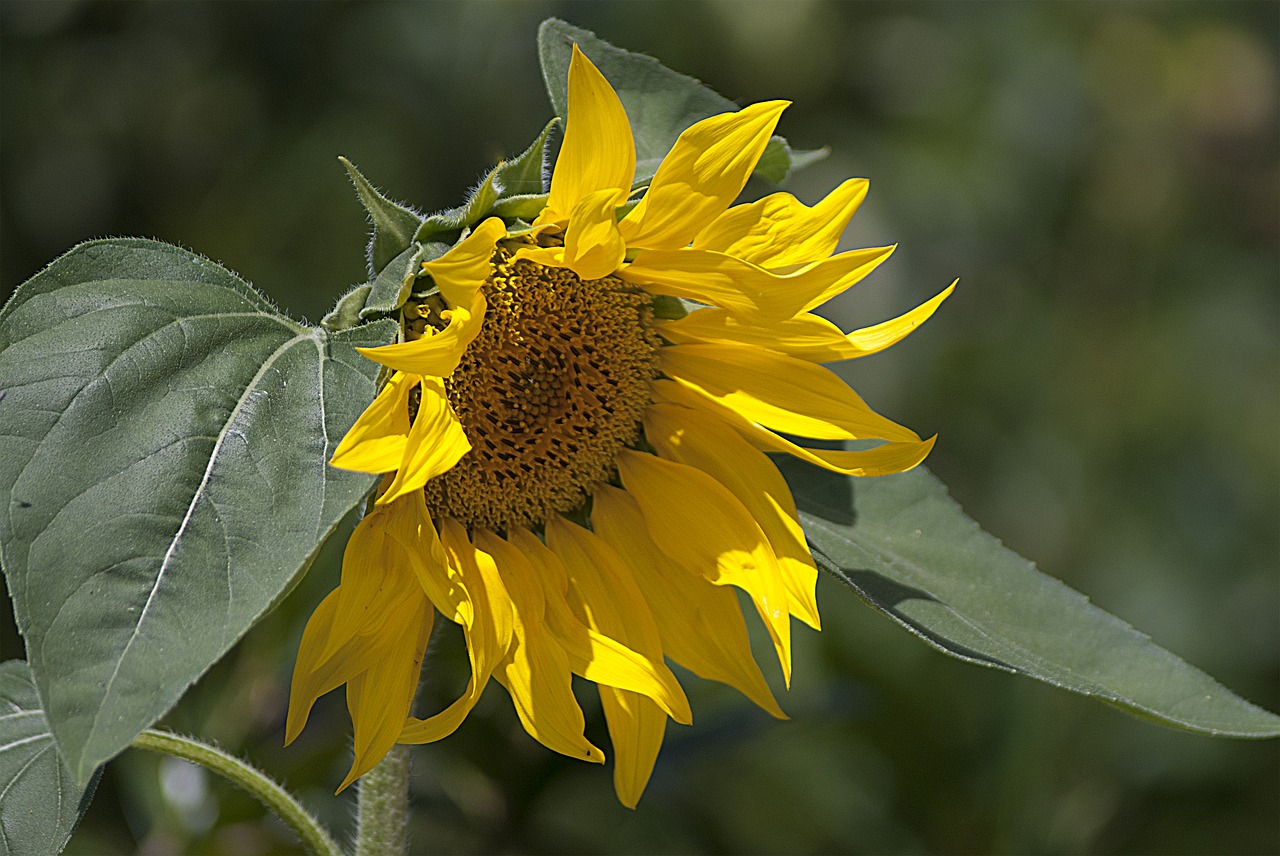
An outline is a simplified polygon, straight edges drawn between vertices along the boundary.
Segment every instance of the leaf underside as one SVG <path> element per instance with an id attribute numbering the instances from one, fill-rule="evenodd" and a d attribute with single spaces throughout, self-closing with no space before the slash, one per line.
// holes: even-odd
<path id="1" fill-rule="evenodd" d="M 1020 674 L 1111 703 L 1139 717 L 1171 726 L 1214 735 L 1254 738 L 1280 736 L 1280 717 L 1249 703 L 1059 581 L 1038 572 L 1032 563 L 1009 550 L 965 515 L 937 479 L 921 467 L 905 474 L 854 480 L 793 460 L 778 460 L 795 496 L 801 521 L 819 566 L 842 580 L 864 600 L 942 652 L 964 660 Z"/>
<path id="2" fill-rule="evenodd" d="M 371 487 L 372 477 L 326 467 L 336 443 L 373 396 L 376 365 L 358 355 L 352 346 L 384 344 L 394 330 L 390 321 L 336 333 L 297 324 L 279 313 L 245 281 L 206 259 L 160 242 L 125 238 L 79 245 L 19 288 L 0 314 L 0 554 L 36 686 L 60 749 L 79 783 L 168 710 L 190 684 L 225 653 L 292 583 L 336 524 Z"/>

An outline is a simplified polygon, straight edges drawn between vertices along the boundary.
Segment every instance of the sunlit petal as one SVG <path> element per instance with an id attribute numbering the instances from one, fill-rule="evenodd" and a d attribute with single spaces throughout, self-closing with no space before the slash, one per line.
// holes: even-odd
<path id="1" fill-rule="evenodd" d="M 378 498 L 377 503 L 383 505 L 422 488 L 428 480 L 449 470 L 471 449 L 471 445 L 445 393 L 443 381 L 431 377 L 422 379 L 420 404 L 406 443 L 405 455 L 392 483 L 384 494 Z"/>
<path id="2" fill-rule="evenodd" d="M 790 598 L 791 613 L 815 629 L 821 628 L 815 593 L 817 570 L 808 549 L 789 488 L 773 463 L 729 426 L 711 414 L 673 405 L 660 405 L 649 407 L 644 423 L 646 439 L 662 457 L 691 466 L 706 473 L 728 489 L 744 506 L 764 532 L 774 552 Z"/>
<path id="3" fill-rule="evenodd" d="M 406 439 L 410 428 L 408 410 L 409 396 L 418 379 L 414 376 L 396 372 L 340 442 L 329 463 L 337 468 L 370 473 L 388 473 L 398 468 L 403 457 Z"/>
<path id="4" fill-rule="evenodd" d="M 769 268 L 807 264 L 827 257 L 834 251 L 845 228 L 867 194 L 868 182 L 864 179 L 848 179 L 813 207 L 806 206 L 789 193 L 781 192 L 769 195 L 755 202 L 735 206 L 727 210 L 699 232 L 693 242 L 693 248 L 720 252 Z"/>
<path id="5" fill-rule="evenodd" d="M 621 102 L 609 83 L 575 44 L 573 48 L 568 78 L 568 103 L 564 137 L 553 172 L 546 211 L 537 219 L 539 223 L 552 222 L 564 226 L 575 206 L 588 195 L 604 190 L 614 191 L 613 206 L 622 204 L 631 185 L 635 170 L 635 151 L 630 124 Z"/>
<path id="6" fill-rule="evenodd" d="M 658 624 L 665 654 L 700 677 L 731 685 L 773 716 L 785 719 L 752 656 L 747 630 L 740 611 L 738 600 L 731 588 L 710 583 L 704 576 L 692 573 L 662 553 L 651 540 L 639 506 L 626 492 L 603 484 L 594 491 L 592 521 L 597 533 L 625 558 Z"/>
<path id="7" fill-rule="evenodd" d="M 741 191 L 764 150 L 783 111 L 791 102 L 769 101 L 750 105 L 737 112 L 717 115 L 701 120 L 682 132 L 671 150 L 663 159 L 644 196 L 619 224 L 628 246 L 635 248 L 672 249 L 687 246 L 704 226 L 727 209 Z"/>
<path id="8" fill-rule="evenodd" d="M 764 533 L 739 501 L 726 488 L 701 471 L 648 454 L 625 451 L 618 456 L 618 466 L 623 485 L 640 506 L 652 541 L 668 556 L 687 569 L 717 584 L 736 585 L 751 597 L 772 638 L 788 686 L 791 672 L 791 645 L 789 599 L 777 561 Z"/>
<path id="9" fill-rule="evenodd" d="M 794 270 L 786 268 L 776 272 L 722 253 L 699 249 L 641 250 L 618 276 L 639 285 L 650 293 L 683 298 L 723 308 L 756 322 L 771 322 L 787 319 L 820 305 L 858 282 L 889 257 L 895 247 L 848 251 Z"/>

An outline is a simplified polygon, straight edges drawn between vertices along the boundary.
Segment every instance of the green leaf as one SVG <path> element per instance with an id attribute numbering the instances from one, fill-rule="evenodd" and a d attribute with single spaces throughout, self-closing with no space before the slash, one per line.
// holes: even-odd
<path id="1" fill-rule="evenodd" d="M 637 161 L 635 185 L 647 184 L 681 132 L 698 121 L 713 115 L 739 110 L 739 106 L 693 78 L 668 69 L 654 58 L 615 47 L 587 31 L 552 17 L 541 24 L 538 35 L 539 58 L 545 83 L 555 113 L 563 120 L 567 115 L 567 79 L 573 44 L 577 44 L 615 89 L 631 121 L 635 139 Z M 756 173 L 772 181 L 780 182 L 792 171 L 825 155 L 825 151 L 793 152 L 782 137 L 774 137 Z"/>
<path id="2" fill-rule="evenodd" d="M 1260 738 L 1280 735 L 1280 717 L 1249 703 L 1060 582 L 1041 573 L 966 516 L 937 479 L 921 467 L 904 474 L 854 481 L 791 459 L 778 461 L 794 492 L 802 524 L 820 566 L 842 580 L 863 599 L 941 651 L 964 660 L 1003 669 L 1109 702 L 1135 715 L 1167 725 L 1215 735 Z"/>
<path id="3" fill-rule="evenodd" d="M 352 348 L 384 344 L 396 329 L 390 320 L 334 334 L 286 319 L 238 276 L 197 255 L 152 240 L 120 239 L 81 244 L 20 287 L 0 314 L 0 555 L 35 681 L 61 752 L 79 783 L 168 710 L 184 690 L 235 643 L 291 583 L 346 512 L 366 494 L 375 477 L 329 468 L 325 461 L 372 396 L 377 367 Z"/>
<path id="4" fill-rule="evenodd" d="M 351 162 L 344 157 L 339 157 L 340 161 L 346 169 L 362 203 L 371 218 L 372 234 L 367 253 L 370 277 L 375 275 L 409 246 L 423 219 L 422 215 L 385 197 L 369 182 Z"/>
<path id="5" fill-rule="evenodd" d="M 14 660 L 0 664 L 0 842 L 4 853 L 13 856 L 53 856 L 62 850 L 91 799 L 96 785 L 95 775 L 87 788 L 78 785 L 59 754 L 26 663 Z"/>

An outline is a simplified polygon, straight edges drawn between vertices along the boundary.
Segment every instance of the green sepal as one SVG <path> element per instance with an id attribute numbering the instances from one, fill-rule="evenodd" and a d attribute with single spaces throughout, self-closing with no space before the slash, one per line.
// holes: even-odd
<path id="1" fill-rule="evenodd" d="M 517 157 L 497 167 L 494 171 L 500 199 L 506 199 L 512 197 L 536 197 L 544 194 L 548 189 L 545 179 L 546 175 L 546 151 L 547 141 L 551 131 L 559 122 L 559 118 L 552 118 L 529 147 Z"/>
<path id="2" fill-rule="evenodd" d="M 367 250 L 368 267 L 370 276 L 377 274 L 411 244 L 422 220 L 422 215 L 382 195 L 347 158 L 339 157 L 357 191 L 360 200 L 371 218 L 372 234 Z"/>
<path id="3" fill-rule="evenodd" d="M 694 78 L 671 70 L 652 57 L 618 48 L 590 32 L 551 17 L 541 24 L 538 35 L 539 57 L 543 75 L 554 112 L 563 119 L 567 116 L 567 79 L 573 44 L 577 44 L 615 89 L 632 123 L 637 159 L 634 187 L 647 184 L 681 132 L 698 121 L 713 115 L 737 111 L 740 107 Z M 773 137 L 755 173 L 768 180 L 779 183 L 792 172 L 825 156 L 826 150 L 794 151 L 782 137 Z"/>
<path id="4" fill-rule="evenodd" d="M 818 567 L 840 579 L 863 600 L 936 649 L 961 660 L 1022 675 L 1101 700 L 1142 719 L 1204 734 L 1252 738 L 1280 736 L 1280 717 L 1250 703 L 1057 580 L 1040 573 L 1032 563 L 1009 550 L 965 515 L 940 482 L 922 467 L 901 474 L 859 479 L 834 474 L 791 458 L 775 458 L 793 493 L 802 525 Z"/>
<path id="5" fill-rule="evenodd" d="M 100 767 L 85 787 L 79 786 L 59 753 L 27 664 L 22 661 L 12 660 L 0 664 L 0 794 L 0 841 L 6 856 L 53 856 L 62 850 L 93 796 L 101 771 Z"/>
<path id="6" fill-rule="evenodd" d="M 689 314 L 691 304 L 680 298 L 664 295 L 655 295 L 651 303 L 655 319 L 678 320 Z"/>
<path id="7" fill-rule="evenodd" d="M 337 301 L 333 309 L 321 319 L 320 326 L 329 332 L 336 332 L 357 326 L 361 321 L 360 314 L 366 304 L 372 289 L 372 283 L 364 283 L 351 288 Z"/>
<path id="8" fill-rule="evenodd" d="M 389 316 L 401 307 L 411 291 L 413 281 L 421 272 L 424 251 L 424 245 L 415 242 L 411 244 L 382 269 L 371 284 L 370 292 L 359 312 L 359 317 L 364 320 Z"/>

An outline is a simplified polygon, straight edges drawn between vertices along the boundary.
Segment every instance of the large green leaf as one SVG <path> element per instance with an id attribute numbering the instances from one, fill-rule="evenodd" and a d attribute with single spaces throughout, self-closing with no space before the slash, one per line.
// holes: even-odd
<path id="1" fill-rule="evenodd" d="M 853 481 L 793 460 L 778 461 L 793 490 L 803 526 L 820 566 L 840 578 L 868 603 L 942 651 L 965 660 L 1036 678 L 1063 688 L 1102 699 L 1143 718 L 1194 731 L 1236 737 L 1280 736 L 1280 717 L 1247 702 L 1057 580 L 1044 575 L 977 526 L 948 495 L 944 486 L 923 468 L 899 475 Z"/>
<path id="2" fill-rule="evenodd" d="M 95 781 L 87 788 L 78 785 L 59 754 L 26 663 L 17 660 L 0 663 L 0 851 L 7 856 L 53 856 L 61 851 L 92 797 Z"/>
<path id="3" fill-rule="evenodd" d="M 352 346 L 382 344 L 395 328 L 389 321 L 333 334 L 291 322 L 236 275 L 203 258 L 157 241 L 122 239 L 81 244 L 20 287 L 0 314 L 0 554 L 34 677 L 52 730 L 77 781 L 82 782 L 155 720 L 282 595 L 340 519 L 370 489 L 372 477 L 329 468 L 325 460 L 374 393 L 375 364 L 357 355 Z"/>
<path id="4" fill-rule="evenodd" d="M 694 78 L 668 69 L 654 58 L 617 48 L 589 31 L 575 27 L 559 19 L 552 18 L 543 22 L 538 33 L 539 58 L 545 83 L 555 114 L 564 120 L 567 116 L 567 79 L 573 44 L 577 45 L 608 80 L 617 93 L 631 121 L 636 145 L 636 184 L 647 183 L 681 132 L 696 122 L 709 116 L 739 110 L 739 105 L 720 95 Z M 783 138 L 774 136 L 756 168 L 756 173 L 773 182 L 781 182 L 790 172 L 825 156 L 826 150 L 793 151 Z"/>

